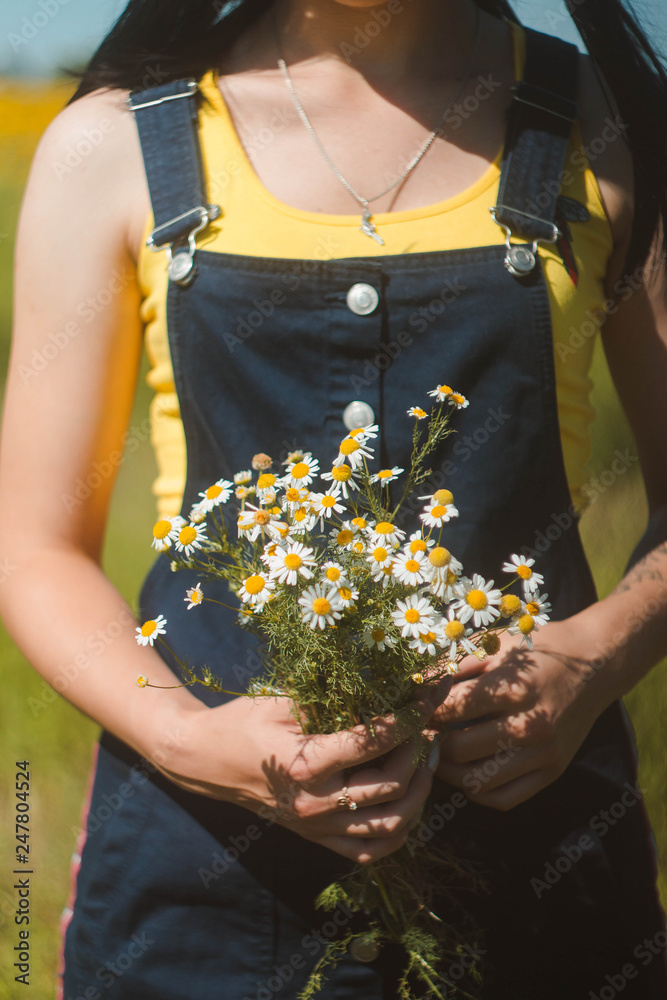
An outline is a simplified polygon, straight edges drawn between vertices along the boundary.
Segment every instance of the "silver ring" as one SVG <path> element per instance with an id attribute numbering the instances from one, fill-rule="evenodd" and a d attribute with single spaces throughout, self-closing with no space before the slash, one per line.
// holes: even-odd
<path id="1" fill-rule="evenodd" d="M 350 796 L 347 786 L 344 786 L 342 795 L 338 798 L 337 803 L 339 807 L 349 809 L 347 810 L 354 811 L 358 809 L 358 805 Z"/>

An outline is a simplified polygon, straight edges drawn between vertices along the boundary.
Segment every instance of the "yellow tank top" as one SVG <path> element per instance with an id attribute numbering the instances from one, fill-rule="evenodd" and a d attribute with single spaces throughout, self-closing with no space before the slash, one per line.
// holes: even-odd
<path id="1" fill-rule="evenodd" d="M 272 258 L 326 259 L 451 250 L 504 243 L 504 233 L 491 219 L 488 207 L 495 204 L 503 150 L 474 184 L 452 198 L 420 208 L 375 215 L 386 245 L 380 246 L 359 231 L 359 215 L 333 215 L 303 211 L 281 202 L 266 189 L 254 171 L 241 144 L 212 71 L 198 81 L 205 98 L 199 112 L 199 129 L 208 201 L 221 205 L 222 215 L 197 237 L 197 244 L 208 251 Z M 579 126 L 574 123 L 568 154 L 580 167 L 570 172 L 572 179 L 564 193 L 587 206 L 590 221 L 570 223 L 579 275 L 578 287 L 574 285 L 557 250 L 543 243 L 539 248 L 551 305 L 558 414 L 565 468 L 572 501 L 579 509 L 585 505 L 580 491 L 590 453 L 589 425 L 594 415 L 589 399 L 592 386 L 589 375 L 594 345 L 592 311 L 601 308 L 605 298 L 603 281 L 613 244 L 597 181 L 584 155 Z M 138 278 L 142 296 L 141 317 L 145 327 L 145 344 L 150 366 L 146 381 L 155 391 L 150 410 L 152 442 L 159 470 L 153 486 L 158 516 L 168 516 L 180 511 L 186 473 L 186 448 L 170 357 L 166 325 L 167 253 L 154 253 L 142 246 L 138 262 Z M 525 53 L 525 33 L 519 25 L 513 25 L 516 80 L 522 78 Z M 146 222 L 145 239 L 153 228 L 152 212 Z"/>

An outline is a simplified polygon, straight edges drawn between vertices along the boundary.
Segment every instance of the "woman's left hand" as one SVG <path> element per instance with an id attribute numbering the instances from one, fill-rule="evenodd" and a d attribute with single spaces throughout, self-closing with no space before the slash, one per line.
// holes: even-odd
<path id="1" fill-rule="evenodd" d="M 596 645 L 578 617 L 544 625 L 534 636 L 534 649 L 518 648 L 519 637 L 503 636 L 500 652 L 480 663 L 473 655 L 464 660 L 448 697 L 429 723 L 442 732 L 440 762 L 436 775 L 446 782 L 463 790 L 475 802 L 505 811 L 526 800 L 559 777 L 565 770 L 601 712 L 615 699 L 605 680 L 605 664 L 594 659 Z M 466 723 L 464 728 L 450 729 L 451 723 Z"/>

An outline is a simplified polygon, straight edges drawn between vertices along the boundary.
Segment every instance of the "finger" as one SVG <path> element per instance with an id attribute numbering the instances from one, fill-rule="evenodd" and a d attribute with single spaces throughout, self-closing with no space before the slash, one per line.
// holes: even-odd
<path id="1" fill-rule="evenodd" d="M 471 679 L 454 685 L 447 700 L 440 708 L 432 721 L 440 725 L 452 722 L 468 721 L 488 715 L 530 707 L 534 698 L 523 673 L 519 672 L 515 666 L 509 667 L 499 666 Z"/>
<path id="2" fill-rule="evenodd" d="M 448 783 L 463 790 L 468 796 L 477 801 L 479 796 L 497 788 L 523 775 L 535 770 L 543 765 L 543 748 L 536 746 L 516 746 L 514 755 L 508 759 L 497 759 L 497 755 L 466 764 L 455 764 L 448 761 L 441 761 L 437 771 L 437 776 Z"/>
<path id="3" fill-rule="evenodd" d="M 545 768 L 534 770 L 513 780 L 508 782 L 497 788 L 478 795 L 474 800 L 479 804 L 504 811 L 511 809 L 527 800 L 547 786 L 559 776 L 559 772 Z"/>
<path id="4" fill-rule="evenodd" d="M 341 836 L 326 836 L 317 841 L 324 846 L 359 864 L 369 864 L 389 855 L 402 847 L 408 834 L 407 829 L 394 837 L 373 840 Z"/>
<path id="5" fill-rule="evenodd" d="M 304 741 L 303 758 L 306 768 L 319 779 L 323 779 L 344 769 L 371 761 L 406 741 L 397 736 L 397 724 L 394 716 L 389 714 L 371 719 L 369 725 L 361 724 L 349 730 L 324 736 L 310 736 Z M 449 686 L 447 685 L 435 685 L 421 696 L 416 703 L 424 723 L 428 722 L 441 700 L 442 692 Z"/>
<path id="6" fill-rule="evenodd" d="M 486 721 L 474 723 L 464 728 L 446 732 L 440 739 L 441 760 L 457 764 L 464 764 L 485 759 L 492 756 L 502 762 L 515 755 L 520 745 L 526 745 L 531 742 L 524 733 L 518 737 L 519 727 L 516 717 L 503 715 Z"/>
<path id="7" fill-rule="evenodd" d="M 342 831 L 351 836 L 370 838 L 379 837 L 383 838 L 395 836 L 405 828 L 410 829 L 414 818 L 419 815 L 431 789 L 433 774 L 429 769 L 421 769 L 414 776 L 405 796 L 397 801 L 385 803 L 337 816 L 336 819 L 343 821 Z"/>
<path id="8" fill-rule="evenodd" d="M 422 762 L 415 760 L 417 750 L 412 740 L 399 746 L 389 753 L 379 766 L 362 768 L 349 777 L 347 787 L 352 798 L 362 807 L 400 800 L 406 793 L 413 776 Z M 333 809 L 340 794 L 340 790 L 330 804 Z"/>

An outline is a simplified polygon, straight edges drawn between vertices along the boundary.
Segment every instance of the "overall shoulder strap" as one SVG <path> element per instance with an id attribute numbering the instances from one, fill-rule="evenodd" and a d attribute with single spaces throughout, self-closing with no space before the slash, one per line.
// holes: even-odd
<path id="1" fill-rule="evenodd" d="M 556 211 L 564 163 L 572 124 L 579 116 L 579 108 L 576 102 L 579 59 L 577 47 L 557 38 L 525 28 L 526 56 L 523 79 L 513 86 L 514 99 L 507 112 L 507 127 L 497 205 L 492 210 L 495 220 L 511 234 L 528 240 L 553 242 L 560 235 L 556 223 Z"/>
<path id="2" fill-rule="evenodd" d="M 134 114 L 139 135 L 154 219 L 154 228 L 146 244 L 153 249 L 167 248 L 170 260 L 169 273 L 173 280 L 186 284 L 193 276 L 194 235 L 220 214 L 219 206 L 207 204 L 198 131 L 197 97 L 198 87 L 195 79 L 181 79 L 149 88 L 132 90 L 126 103 Z"/>

